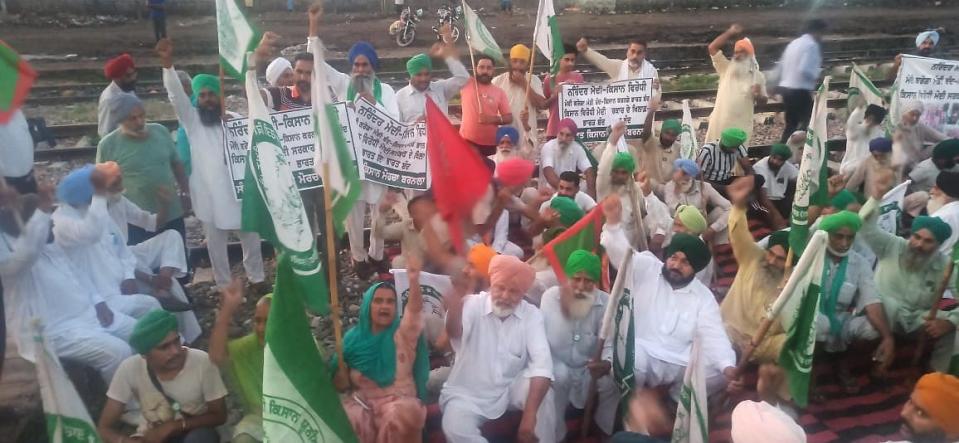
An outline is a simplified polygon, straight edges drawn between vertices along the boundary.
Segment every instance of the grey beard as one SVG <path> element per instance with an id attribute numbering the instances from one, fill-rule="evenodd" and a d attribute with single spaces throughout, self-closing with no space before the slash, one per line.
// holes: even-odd
<path id="1" fill-rule="evenodd" d="M 915 272 L 920 270 L 926 266 L 930 260 L 931 255 L 928 257 L 916 252 L 912 249 L 907 247 L 900 257 L 899 263 L 906 271 Z"/>
<path id="2" fill-rule="evenodd" d="M 773 286 L 777 287 L 782 280 L 784 272 L 773 267 L 765 262 L 764 261 L 757 272 L 756 281 L 760 287 L 768 287 Z"/>
<path id="3" fill-rule="evenodd" d="M 352 79 L 354 89 L 357 93 L 370 92 L 372 91 L 373 77 L 364 75 L 354 75 Z"/>

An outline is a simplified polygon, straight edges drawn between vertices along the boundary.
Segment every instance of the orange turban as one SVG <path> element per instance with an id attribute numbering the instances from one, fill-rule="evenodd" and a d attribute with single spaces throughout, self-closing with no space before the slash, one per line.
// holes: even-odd
<path id="1" fill-rule="evenodd" d="M 116 79 L 122 77 L 131 68 L 135 68 L 135 64 L 132 57 L 128 54 L 124 53 L 107 61 L 104 67 L 104 73 L 107 79 Z"/>
<path id="2" fill-rule="evenodd" d="M 746 52 L 750 55 L 755 55 L 755 50 L 753 45 L 748 38 L 744 38 L 739 40 L 735 43 L 734 50 L 742 50 Z"/>
<path id="3" fill-rule="evenodd" d="M 496 251 L 486 244 L 478 243 L 471 248 L 468 254 L 467 262 L 489 281 L 490 276 L 490 261 L 497 255 Z"/>
<path id="4" fill-rule="evenodd" d="M 959 434 L 959 377 L 939 372 L 934 372 L 922 376 L 915 386 L 914 393 L 920 406 L 932 419 L 938 425 L 949 435 Z"/>
<path id="5" fill-rule="evenodd" d="M 98 173 L 102 174 L 106 179 L 106 184 L 108 187 L 114 184 L 116 180 L 120 178 L 121 174 L 121 170 L 119 166 L 116 162 L 112 161 L 105 162 L 96 164 L 95 169 Z"/>
<path id="6" fill-rule="evenodd" d="M 535 279 L 535 272 L 530 265 L 511 255 L 497 255 L 490 260 L 489 272 L 491 285 L 499 283 L 504 284 L 511 288 L 517 289 L 524 293 L 530 289 Z"/>

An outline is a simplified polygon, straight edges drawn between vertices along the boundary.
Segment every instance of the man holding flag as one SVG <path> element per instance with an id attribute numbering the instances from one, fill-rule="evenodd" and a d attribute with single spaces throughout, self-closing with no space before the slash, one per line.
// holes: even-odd
<path id="1" fill-rule="evenodd" d="M 528 47 L 522 44 L 516 44 L 509 51 L 509 70 L 497 76 L 492 79 L 492 84 L 505 92 L 509 103 L 512 115 L 519 116 L 512 121 L 512 126 L 520 132 L 520 152 L 528 152 L 534 149 L 538 144 L 537 116 L 538 110 L 547 108 L 546 100 L 543 95 L 543 86 L 541 80 L 529 72 L 534 53 Z"/>

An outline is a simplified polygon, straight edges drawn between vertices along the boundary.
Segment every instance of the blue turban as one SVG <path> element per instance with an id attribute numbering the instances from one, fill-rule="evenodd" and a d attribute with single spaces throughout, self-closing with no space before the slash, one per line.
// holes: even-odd
<path id="1" fill-rule="evenodd" d="M 88 164 L 71 172 L 62 179 L 57 188 L 57 197 L 59 201 L 73 206 L 89 204 L 94 192 L 91 176 L 95 168 L 94 164 Z"/>
<path id="2" fill-rule="evenodd" d="M 888 153 L 892 151 L 892 140 L 888 138 L 884 137 L 880 137 L 870 140 L 869 144 L 869 148 L 870 152 Z"/>
<path id="3" fill-rule="evenodd" d="M 351 64 L 355 61 L 356 57 L 360 55 L 366 56 L 374 71 L 379 71 L 379 60 L 375 49 L 369 42 L 363 41 L 359 41 L 350 48 L 348 52 L 348 58 Z"/>
<path id="4" fill-rule="evenodd" d="M 519 142 L 519 135 L 518 131 L 514 127 L 505 125 L 497 128 L 496 134 L 496 140 L 497 145 L 505 137 L 509 137 L 512 143 L 515 144 Z"/>
<path id="5" fill-rule="evenodd" d="M 917 48 L 927 39 L 931 39 L 934 47 L 937 46 L 940 39 L 940 36 L 938 32 L 934 30 L 930 30 L 919 33 L 916 38 L 915 43 Z"/>
<path id="6" fill-rule="evenodd" d="M 699 168 L 697 164 L 693 161 L 689 159 L 676 159 L 674 162 L 674 167 L 683 171 L 687 175 L 691 177 L 696 177 L 700 173 Z"/>

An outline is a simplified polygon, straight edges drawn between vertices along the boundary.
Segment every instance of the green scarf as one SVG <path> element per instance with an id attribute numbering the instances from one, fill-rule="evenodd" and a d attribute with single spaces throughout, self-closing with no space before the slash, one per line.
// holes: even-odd
<path id="1" fill-rule="evenodd" d="M 821 301 L 819 306 L 820 312 L 828 318 L 830 323 L 830 334 L 837 337 L 841 332 L 843 322 L 836 316 L 836 309 L 841 288 L 844 282 L 849 259 L 848 255 L 841 259 L 828 291 L 826 285 L 829 280 L 831 265 L 827 262 L 824 268 L 821 285 L 822 294 Z"/>
<path id="2" fill-rule="evenodd" d="M 262 410 L 263 399 L 262 392 L 264 354 L 264 347 L 260 344 L 256 334 L 250 334 L 228 342 L 227 349 L 230 357 L 227 372 L 231 385 L 238 390 L 246 413 L 257 413 Z"/>
<path id="3" fill-rule="evenodd" d="M 597 168 L 599 163 L 589 148 L 587 148 L 585 142 L 579 136 L 575 136 L 574 142 L 579 144 L 584 151 L 591 165 L 594 169 Z"/>
<path id="4" fill-rule="evenodd" d="M 400 322 L 400 312 L 396 313 L 392 325 L 377 334 L 372 333 L 371 308 L 374 293 L 381 286 L 395 291 L 392 285 L 386 282 L 378 282 L 368 288 L 364 294 L 359 314 L 359 323 L 347 332 L 344 338 L 343 349 L 344 358 L 349 368 L 357 370 L 381 387 L 389 386 L 394 382 L 396 374 L 396 352 L 394 336 Z M 418 340 L 413 371 L 413 376 L 419 398 L 426 399 L 426 384 L 429 374 L 429 353 L 425 337 L 421 334 Z"/>
<path id="5" fill-rule="evenodd" d="M 380 80 L 374 76 L 373 83 L 373 95 L 377 103 L 382 104 L 382 86 Z M 355 101 L 357 93 L 351 81 L 347 91 L 347 99 L 351 102 Z"/>

